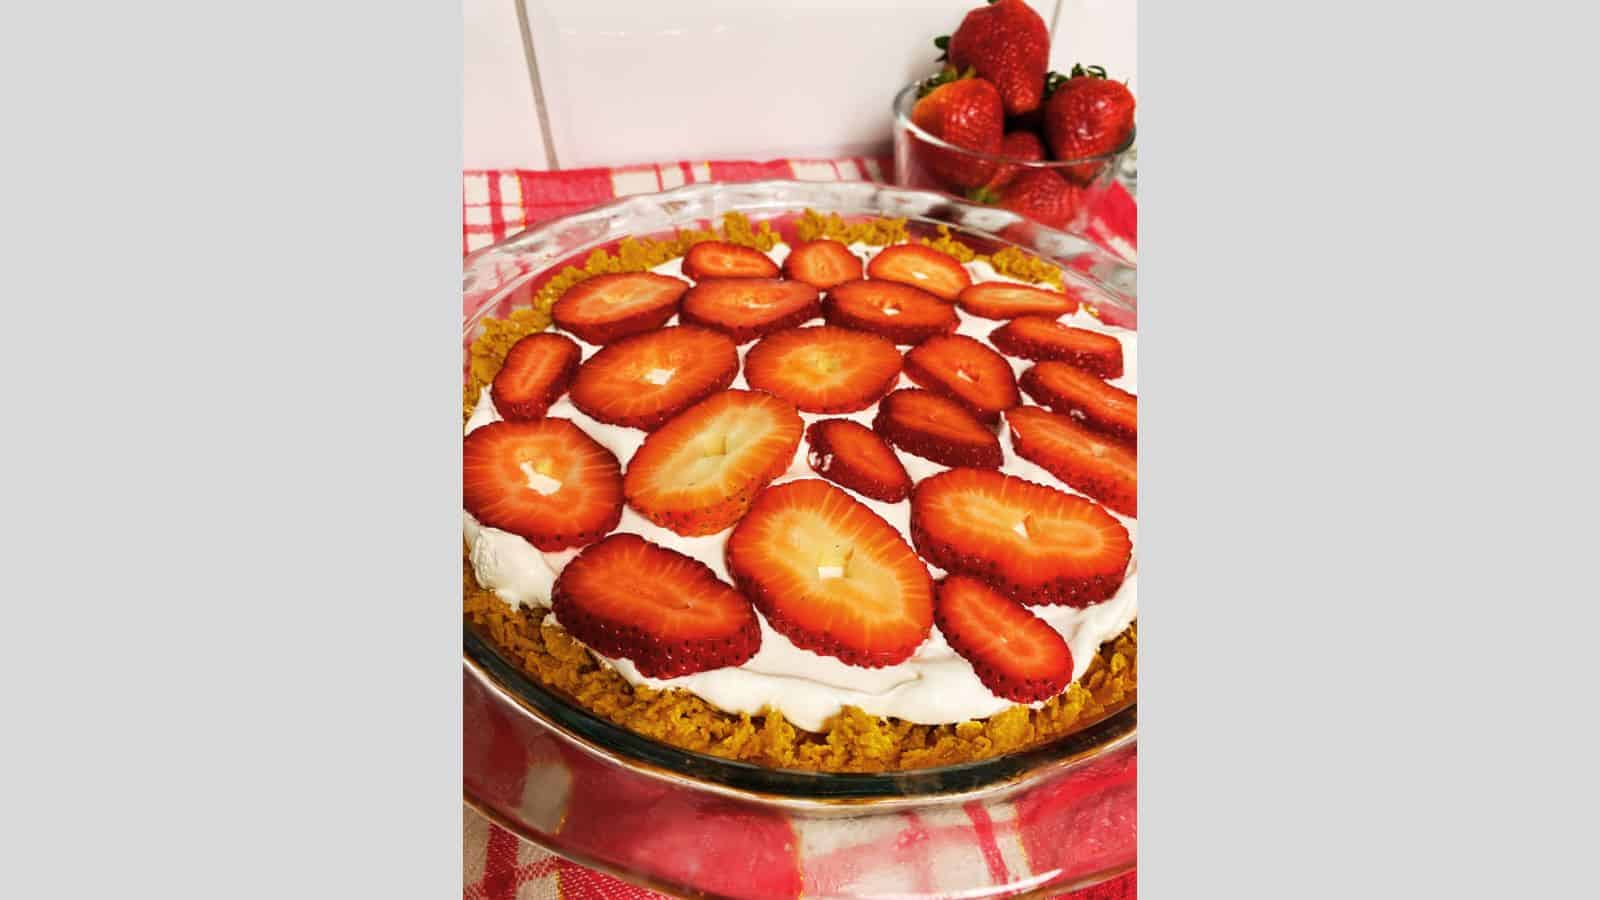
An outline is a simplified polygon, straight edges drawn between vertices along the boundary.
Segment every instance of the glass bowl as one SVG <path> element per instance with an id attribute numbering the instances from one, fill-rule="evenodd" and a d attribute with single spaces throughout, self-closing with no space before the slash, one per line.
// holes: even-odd
<path id="1" fill-rule="evenodd" d="M 950 144 L 918 127 L 910 118 L 920 84 L 913 82 L 895 96 L 893 108 L 894 177 L 896 185 L 942 191 L 975 202 L 998 203 L 1001 191 L 1025 173 L 1042 170 L 1055 173 L 1074 186 L 1075 203 L 1063 219 L 1033 220 L 1040 226 L 1081 233 L 1126 165 L 1137 134 L 1132 131 L 1123 145 L 1111 153 L 1066 161 L 1035 161 L 974 151 Z"/>
<path id="2" fill-rule="evenodd" d="M 469 623 L 464 630 L 464 790 L 466 803 L 514 834 L 582 864 L 666 893 L 725 897 L 1010 896 L 1090 885 L 1132 869 L 1135 859 L 1136 707 L 1131 702 L 1064 738 L 1023 752 L 960 765 L 872 774 L 778 770 L 686 751 L 639 736 L 588 712 L 538 684 Z M 932 234 L 940 224 L 982 253 L 1013 245 L 1061 266 L 1064 278 L 1109 321 L 1136 327 L 1133 269 L 1091 243 L 1060 231 L 1030 228 L 1014 213 L 959 201 L 941 194 L 866 183 L 766 181 L 737 184 L 701 184 L 623 200 L 546 223 L 467 257 L 464 276 L 464 351 L 478 334 L 481 321 L 528 303 L 536 287 L 567 264 L 628 237 L 665 237 L 682 228 L 707 228 L 734 210 L 792 237 L 792 222 L 806 209 L 856 218 L 903 217 L 914 235 Z"/>

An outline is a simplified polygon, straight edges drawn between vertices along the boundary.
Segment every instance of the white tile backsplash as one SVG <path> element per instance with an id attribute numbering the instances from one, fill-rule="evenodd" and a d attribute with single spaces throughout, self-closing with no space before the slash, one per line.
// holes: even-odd
<path id="1" fill-rule="evenodd" d="M 891 98 L 901 85 L 932 70 L 937 54 L 931 38 L 949 33 L 980 0 L 919 0 L 905 4 L 852 4 L 844 0 L 641 2 L 617 0 L 466 0 L 466 166 L 576 167 L 701 158 L 833 157 L 887 151 Z M 1105 64 L 1115 77 L 1131 77 L 1136 58 L 1134 0 L 1028 0 L 1055 29 L 1051 66 L 1065 70 L 1074 61 Z M 543 133 L 516 11 L 522 3 L 539 77 L 549 135 Z"/>

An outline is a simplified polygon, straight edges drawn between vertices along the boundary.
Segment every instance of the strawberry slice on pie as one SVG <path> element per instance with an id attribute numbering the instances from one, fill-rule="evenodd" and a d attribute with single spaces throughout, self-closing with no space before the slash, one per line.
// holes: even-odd
<path id="1" fill-rule="evenodd" d="M 600 422 L 651 430 L 693 404 L 730 386 L 740 368 L 737 347 L 725 334 L 692 326 L 675 326 L 629 337 L 602 348 L 581 366 L 571 389 L 571 401 L 581 411 Z"/>
<path id="2" fill-rule="evenodd" d="M 1074 665 L 1070 649 L 1060 634 L 1026 607 L 971 576 L 956 574 L 943 579 L 937 586 L 935 621 L 950 647 L 970 663 L 982 684 L 997 696 L 1019 703 L 1030 703 L 1056 696 L 1070 683 Z"/>
<path id="3" fill-rule="evenodd" d="M 1003 454 L 997 436 L 954 400 L 920 389 L 900 389 L 891 393 L 881 402 L 872 428 L 895 446 L 907 452 L 943 465 L 997 468 L 1003 463 Z"/>
<path id="4" fill-rule="evenodd" d="M 842 413 L 866 409 L 886 394 L 898 379 L 903 359 L 892 342 L 878 335 L 831 326 L 818 326 L 786 330 L 765 336 L 748 351 L 745 360 L 745 377 L 750 387 L 772 393 L 795 404 L 802 411 L 818 413 Z"/>
<path id="5" fill-rule="evenodd" d="M 1103 378 L 1119 378 L 1123 373 L 1123 356 L 1121 342 L 1111 335 L 1065 325 L 1054 320 L 1033 316 L 1022 316 L 991 332 L 988 339 L 999 350 L 1014 357 L 1039 361 L 1057 361 L 1064 362 Z"/>
<path id="6" fill-rule="evenodd" d="M 547 418 L 531 422 L 499 421 L 476 428 L 464 438 L 463 507 L 483 525 L 519 535 L 539 549 L 553 551 L 583 546 L 600 539 L 618 525 L 622 509 L 623 481 L 617 457 L 567 419 Z"/>
<path id="7" fill-rule="evenodd" d="M 746 663 L 762 646 L 762 633 L 749 600 L 722 581 L 702 562 L 634 535 L 612 535 L 599 543 L 589 545 L 566 565 L 550 594 L 550 608 L 567 632 L 607 657 L 628 659 L 647 677 L 675 677 Z"/>
<path id="8" fill-rule="evenodd" d="M 564 335 L 542 332 L 526 336 L 512 346 L 501 369 L 491 383 L 491 398 L 495 408 L 505 420 L 536 420 L 544 417 L 550 406 L 569 388 L 578 369 L 581 351 L 576 343 Z"/>
<path id="9" fill-rule="evenodd" d="M 688 277 L 698 281 L 703 279 L 739 277 L 752 278 L 776 278 L 780 273 L 779 267 L 765 254 L 755 248 L 719 241 L 707 241 L 696 244 L 690 248 L 683 260 L 682 271 Z"/>
<path id="10" fill-rule="evenodd" d="M 764 392 L 730 390 L 715 394 L 684 411 L 648 435 L 628 465 L 622 485 L 628 504 L 651 522 L 685 536 L 712 534 L 726 529 L 744 514 L 757 493 L 791 466 L 803 432 L 803 422 L 795 408 L 786 401 Z"/>
<path id="11" fill-rule="evenodd" d="M 1028 604 L 1059 604 L 1082 608 L 1111 598 L 1123 582 L 1133 549 L 1126 528 L 1103 508 L 1085 498 L 994 471 L 960 468 L 938 474 L 920 482 L 913 491 L 911 507 L 911 539 L 927 561 L 952 573 L 970 574 L 983 580 L 1008 597 Z"/>
<path id="12" fill-rule="evenodd" d="M 926 567 L 895 529 L 859 501 L 827 482 L 810 479 L 777 485 L 764 491 L 732 532 L 726 547 L 728 567 L 735 581 L 777 631 L 799 647 L 862 667 L 881 667 L 903 662 L 926 640 L 932 628 L 933 585 Z"/>
<path id="13" fill-rule="evenodd" d="M 551 308 L 551 316 L 556 325 L 587 343 L 603 345 L 627 336 L 655 329 L 665 324 L 678 310 L 678 304 L 690 285 L 681 279 L 648 272 L 599 274 L 577 283 L 566 290 Z"/>
<path id="14" fill-rule="evenodd" d="M 921 244 L 898 244 L 882 250 L 868 263 L 867 272 L 870 279 L 901 283 L 924 290 L 946 301 L 955 301 L 962 292 L 972 284 L 970 275 L 962 264 L 949 255 Z"/>
<path id="15" fill-rule="evenodd" d="M 918 343 L 931 336 L 955 331 L 959 322 L 953 306 L 926 291 L 891 281 L 860 280 L 842 283 L 829 290 L 822 304 L 822 313 L 828 324 L 876 333 L 900 345 Z"/>
<path id="16" fill-rule="evenodd" d="M 720 579 L 704 563 L 631 534 L 615 534 L 586 548 L 562 570 L 552 590 L 552 608 L 562 627 L 584 644 L 603 655 L 631 660 L 640 673 L 653 678 L 671 678 L 724 667 L 741 665 L 755 655 L 761 643 L 757 618 L 749 600 Z"/>
<path id="17" fill-rule="evenodd" d="M 859 423 L 846 419 L 824 419 L 811 424 L 805 433 L 809 446 L 808 463 L 815 472 L 828 480 L 868 497 L 888 503 L 900 502 L 909 495 L 913 483 L 894 451 L 875 432 Z"/>
<path id="18" fill-rule="evenodd" d="M 683 301 L 681 321 L 723 332 L 738 344 L 743 344 L 769 333 L 795 327 L 818 316 L 821 309 L 817 290 L 802 282 L 755 278 L 718 278 L 701 282 L 687 292 Z"/>
<path id="19" fill-rule="evenodd" d="M 994 281 L 970 285 L 960 293 L 957 302 L 961 309 L 975 316 L 991 319 L 1012 319 L 1026 314 L 1054 318 L 1075 312 L 1079 305 L 1077 299 L 1064 293 L 1015 283 Z"/>
<path id="20" fill-rule="evenodd" d="M 939 335 L 927 339 L 906 354 L 904 364 L 907 377 L 920 386 L 956 401 L 973 413 L 980 421 L 991 424 L 998 422 L 1000 413 L 1020 403 L 1020 396 L 1011 366 L 1001 355 L 973 338 L 962 335 Z"/>
<path id="21" fill-rule="evenodd" d="M 1016 454 L 1037 464 L 1071 487 L 1099 501 L 1113 511 L 1132 517 L 1137 517 L 1137 455 L 1123 443 L 1086 428 L 1076 420 L 1032 406 L 1022 406 L 1008 411 L 1005 415 Z"/>
<path id="22" fill-rule="evenodd" d="M 1132 443 L 1137 440 L 1137 396 L 1109 384 L 1092 374 L 1067 363 L 1050 361 L 1038 363 L 1024 372 L 1019 382 L 1023 390 L 1034 400 L 1056 412 L 1079 420 L 1092 429 Z"/>
<path id="23" fill-rule="evenodd" d="M 837 241 L 822 239 L 796 244 L 785 259 L 782 269 L 785 277 L 806 283 L 820 290 L 826 290 L 844 282 L 863 278 L 864 268 L 861 259 L 851 252 L 847 245 Z"/>

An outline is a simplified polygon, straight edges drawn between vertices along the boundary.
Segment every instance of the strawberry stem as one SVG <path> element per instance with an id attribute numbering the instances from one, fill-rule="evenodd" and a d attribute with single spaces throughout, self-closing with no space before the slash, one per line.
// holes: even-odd
<path id="1" fill-rule="evenodd" d="M 975 76 L 975 68 L 970 66 L 964 72 L 959 72 L 952 66 L 946 66 L 937 74 L 924 81 L 920 86 L 917 95 L 919 100 L 943 85 Z"/>

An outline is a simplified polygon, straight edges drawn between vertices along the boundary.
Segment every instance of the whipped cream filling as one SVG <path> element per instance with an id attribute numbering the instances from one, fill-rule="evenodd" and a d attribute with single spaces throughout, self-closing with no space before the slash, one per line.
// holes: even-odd
<path id="1" fill-rule="evenodd" d="M 757 611 L 762 640 L 758 653 L 744 664 L 663 680 L 642 676 L 630 661 L 593 654 L 630 683 L 658 689 L 684 689 L 729 713 L 759 714 L 774 708 L 797 727 L 817 732 L 845 706 L 856 706 L 871 715 L 895 717 L 920 724 L 945 724 L 992 716 L 1016 704 L 985 688 L 968 662 L 950 648 L 937 626 L 912 656 L 894 667 L 860 668 L 798 647 L 773 629 Z M 550 593 L 558 573 L 581 551 L 542 552 L 520 536 L 483 525 L 463 512 L 463 533 L 478 582 L 510 605 L 550 606 Z M 1064 637 L 1074 660 L 1073 680 L 1081 678 L 1101 643 L 1121 633 L 1137 616 L 1137 520 L 1112 512 L 1128 529 L 1136 557 L 1120 590 L 1109 600 L 1082 610 L 1050 605 L 1029 608 Z M 705 563 L 723 581 L 733 584 L 722 552 L 731 529 L 710 536 L 684 537 L 658 526 L 625 505 L 616 532 L 632 533 Z M 647 432 L 594 421 L 563 397 L 552 405 L 547 415 L 570 420 L 616 455 L 624 467 L 642 444 Z M 1124 375 L 1108 382 L 1136 393 L 1136 342 L 1132 331 L 1104 324 L 1082 309 L 1060 322 L 1115 336 L 1123 346 Z M 1071 493 L 1078 493 L 1037 465 L 1016 455 L 1008 428 L 1001 422 L 1002 472 Z M 889 504 L 849 492 L 903 534 L 909 546 L 910 500 Z M 972 317 L 958 310 L 958 332 L 987 343 L 986 337 L 1005 322 Z M 466 433 L 501 418 L 486 386 L 464 428 Z M 808 445 L 803 438 L 787 471 L 773 483 L 820 477 L 807 464 Z M 914 482 L 948 468 L 905 452 L 896 452 Z M 967 263 L 972 280 L 1026 283 L 995 272 L 986 262 Z M 801 412 L 806 425 L 823 418 L 848 418 L 870 427 L 876 406 L 853 414 L 821 415 Z M 653 272 L 682 278 L 681 257 L 655 268 Z M 731 387 L 749 389 L 743 375 L 744 356 L 754 342 L 739 347 L 741 370 Z M 850 249 L 866 260 L 883 248 L 854 243 Z M 1018 376 L 1033 363 L 1004 355 Z M 780 244 L 768 254 L 781 265 L 788 247 Z M 579 341 L 585 361 L 600 348 Z M 895 387 L 915 387 L 903 374 Z M 947 573 L 929 564 L 936 580 Z"/>

